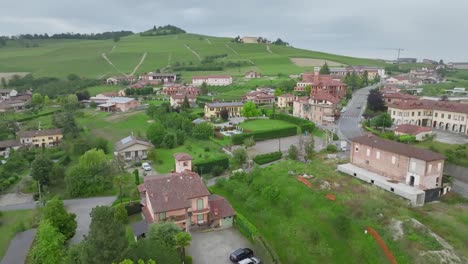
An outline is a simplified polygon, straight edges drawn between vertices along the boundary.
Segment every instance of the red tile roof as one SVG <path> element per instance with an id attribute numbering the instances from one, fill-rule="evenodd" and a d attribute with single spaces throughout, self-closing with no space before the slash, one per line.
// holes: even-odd
<path id="1" fill-rule="evenodd" d="M 20 138 L 24 138 L 40 136 L 46 136 L 61 135 L 62 133 L 61 129 L 51 129 L 47 130 L 39 130 L 21 131 L 17 132 L 17 133 Z"/>
<path id="2" fill-rule="evenodd" d="M 403 101 L 391 103 L 387 104 L 389 108 L 394 108 L 404 110 L 419 109 L 438 110 L 443 111 L 460 113 L 464 113 L 468 114 L 468 104 L 459 103 L 442 101 L 422 100 L 406 100 L 408 101 Z"/>
<path id="3" fill-rule="evenodd" d="M 323 100 L 328 101 L 334 104 L 336 104 L 338 103 L 340 99 L 336 97 L 329 93 L 321 91 L 319 91 L 311 96 L 311 99 L 316 100 Z"/>
<path id="4" fill-rule="evenodd" d="M 185 153 L 176 153 L 172 155 L 174 156 L 173 157 L 178 161 L 184 161 L 193 160 L 193 159 L 189 154 Z"/>
<path id="5" fill-rule="evenodd" d="M 208 197 L 209 201 L 210 211 L 211 216 L 210 219 L 215 220 L 222 219 L 222 218 L 234 216 L 236 214 L 234 210 L 228 201 L 223 197 L 216 194 L 213 194 Z"/>
<path id="6" fill-rule="evenodd" d="M 292 94 L 288 94 L 290 93 L 286 94 L 283 94 L 277 97 L 287 98 L 292 97 L 294 97 L 294 95 Z"/>
<path id="7" fill-rule="evenodd" d="M 407 134 L 416 135 L 423 132 L 431 132 L 433 128 L 429 127 L 425 127 L 409 124 L 401 124 L 403 125 L 398 125 L 395 130 L 395 132 L 397 132 Z"/>
<path id="8" fill-rule="evenodd" d="M 411 100 L 419 100 L 419 97 L 417 96 L 412 95 L 403 93 L 395 92 L 382 92 L 382 96 L 385 98 L 392 99 Z"/>
<path id="9" fill-rule="evenodd" d="M 187 98 L 188 99 L 195 99 L 198 97 L 194 94 L 175 94 L 170 96 L 174 99 L 185 99 L 186 96 Z"/>

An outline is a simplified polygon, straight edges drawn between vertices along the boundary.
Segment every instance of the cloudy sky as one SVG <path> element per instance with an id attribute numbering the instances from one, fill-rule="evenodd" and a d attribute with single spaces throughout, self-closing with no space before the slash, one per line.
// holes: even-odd
<path id="1" fill-rule="evenodd" d="M 145 30 L 155 25 L 173 24 L 193 33 L 217 36 L 262 36 L 272 39 L 280 37 L 296 47 L 362 57 L 393 59 L 397 57 L 393 48 L 403 48 L 402 57 L 410 57 L 438 59 L 442 58 L 446 61 L 468 61 L 468 0 L 335 0 L 331 1 L 317 0 L 240 0 L 233 1 L 213 0 L 75 0 L 1 0 L 0 35 L 13 35 L 23 33 L 47 33 L 72 32 L 89 33 L 124 29 L 137 32 Z"/>

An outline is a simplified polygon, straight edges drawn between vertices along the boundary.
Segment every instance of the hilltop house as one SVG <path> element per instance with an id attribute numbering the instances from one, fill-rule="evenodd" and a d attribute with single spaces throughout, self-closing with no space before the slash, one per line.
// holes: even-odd
<path id="1" fill-rule="evenodd" d="M 371 134 L 351 139 L 350 163 L 339 165 L 338 170 L 384 189 L 392 192 L 411 201 L 412 205 L 422 205 L 426 202 L 435 200 L 446 191 L 442 189 L 442 182 L 444 162 L 444 157 L 440 154 L 413 146 L 389 140 L 383 139 Z"/>
<path id="2" fill-rule="evenodd" d="M 145 74 L 141 74 L 139 77 L 139 80 L 148 81 L 156 81 L 160 83 L 172 83 L 176 81 L 177 79 L 177 75 L 174 73 L 161 73 L 149 72 Z"/>
<path id="3" fill-rule="evenodd" d="M 211 103 L 206 103 L 205 106 L 205 118 L 218 117 L 220 117 L 220 112 L 224 109 L 225 109 L 229 112 L 229 117 L 240 117 L 243 104 L 242 102 L 215 102 Z"/>
<path id="4" fill-rule="evenodd" d="M 205 225 L 228 227 L 232 225 L 235 212 L 229 204 L 223 197 L 216 195 L 211 195 L 199 175 L 191 170 L 191 159 L 190 155 L 183 153 L 175 154 L 176 162 L 176 171 L 167 175 L 149 176 L 145 177 L 144 183 L 138 186 L 138 188 L 141 198 L 142 209 L 145 223 L 156 223 L 164 221 L 172 221 L 185 231 L 189 231 L 192 226 L 207 226 Z M 142 234 L 135 234 L 137 237 Z"/>
<path id="5" fill-rule="evenodd" d="M 136 81 L 136 77 L 132 75 L 128 75 L 130 76 L 118 76 L 110 77 L 106 79 L 106 84 L 111 85 L 116 85 L 125 83 L 130 84 L 135 82 Z"/>
<path id="6" fill-rule="evenodd" d="M 149 142 L 135 137 L 131 135 L 120 140 L 115 143 L 114 148 L 114 155 L 121 158 L 126 161 L 131 161 L 138 162 L 148 158 L 148 152 L 155 147 L 153 144 Z"/>
<path id="7" fill-rule="evenodd" d="M 41 147 L 50 147 L 58 145 L 62 141 L 63 135 L 61 129 L 51 129 L 47 130 L 41 130 L 19 131 L 17 134 L 22 145 L 28 146 Z"/>
<path id="8" fill-rule="evenodd" d="M 209 75 L 207 76 L 196 76 L 192 77 L 192 85 L 196 86 L 200 86 L 204 83 L 205 83 L 209 86 L 226 86 L 232 84 L 232 77 L 227 75 Z"/>
<path id="9" fill-rule="evenodd" d="M 250 72 L 246 72 L 244 76 L 244 78 L 248 79 L 261 78 L 261 74 L 257 72 L 253 71 L 248 71 Z"/>

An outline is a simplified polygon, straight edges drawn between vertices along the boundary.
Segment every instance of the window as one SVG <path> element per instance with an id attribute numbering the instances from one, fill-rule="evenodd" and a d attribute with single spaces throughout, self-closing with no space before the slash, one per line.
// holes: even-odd
<path id="1" fill-rule="evenodd" d="M 448 119 L 451 119 L 451 114 L 449 114 L 448 117 Z"/>
<path id="2" fill-rule="evenodd" d="M 418 112 L 418 116 L 421 116 L 421 112 Z"/>
<path id="3" fill-rule="evenodd" d="M 432 169 L 432 164 L 429 164 L 428 167 L 428 173 L 430 173 Z"/>
<path id="4" fill-rule="evenodd" d="M 166 214 L 164 211 L 163 213 L 159 213 L 159 220 L 164 220 L 166 218 Z"/>
<path id="5" fill-rule="evenodd" d="M 367 149 L 366 154 L 368 156 L 370 156 L 371 151 L 368 147 Z"/>
<path id="6" fill-rule="evenodd" d="M 197 214 L 197 222 L 199 223 L 203 223 L 204 219 L 204 218 L 203 214 L 199 214 L 198 216 Z"/>
<path id="7" fill-rule="evenodd" d="M 394 109 L 393 114 L 394 116 L 396 111 Z"/>
<path id="8" fill-rule="evenodd" d="M 379 159 L 380 159 L 380 151 L 377 151 L 376 154 L 376 158 Z"/>
<path id="9" fill-rule="evenodd" d="M 355 147 L 355 152 L 358 152 L 359 148 L 359 146 L 357 144 Z"/>
<path id="10" fill-rule="evenodd" d="M 203 200 L 202 199 L 198 199 L 197 202 L 197 210 L 199 210 L 203 209 Z"/>
<path id="11" fill-rule="evenodd" d="M 437 165 L 438 169 L 439 172 L 441 169 L 441 164 L 440 161 Z"/>
<path id="12" fill-rule="evenodd" d="M 126 158 L 130 158 L 131 156 L 131 152 L 125 152 L 125 156 Z"/>
<path id="13" fill-rule="evenodd" d="M 439 177 L 437 177 L 436 180 L 436 186 L 439 186 Z"/>
<path id="14" fill-rule="evenodd" d="M 436 116 L 434 117 L 438 117 L 438 113 L 433 114 Z"/>
<path id="15" fill-rule="evenodd" d="M 414 116 L 415 112 L 412 112 L 411 115 Z"/>
<path id="16" fill-rule="evenodd" d="M 441 118 L 444 118 L 444 114 L 441 114 Z"/>
<path id="17" fill-rule="evenodd" d="M 392 156 L 392 164 L 395 164 L 396 162 L 396 157 L 394 156 Z"/>

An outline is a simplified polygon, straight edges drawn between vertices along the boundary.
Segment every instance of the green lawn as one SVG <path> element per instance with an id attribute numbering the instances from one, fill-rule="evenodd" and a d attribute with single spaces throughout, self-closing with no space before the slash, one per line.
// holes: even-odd
<path id="1" fill-rule="evenodd" d="M 34 214 L 34 210 L 20 210 L 16 211 L 1 211 L 0 222 L 0 259 L 2 259 L 11 241 L 18 231 L 22 231 L 23 230 L 18 230 L 22 223 L 26 229 L 31 228 L 31 222 Z"/>
<path id="2" fill-rule="evenodd" d="M 250 180 L 238 176 L 216 186 L 211 190 L 226 197 L 236 210 L 248 218 L 257 228 L 263 237 L 268 241 L 283 263 L 370 263 L 388 263 L 382 251 L 370 235 L 365 235 L 363 231 L 366 227 L 372 227 L 379 233 L 396 258 L 398 263 L 423 263 L 428 261 L 418 250 L 422 245 L 417 241 L 411 241 L 405 236 L 395 242 L 392 238 L 393 231 L 389 227 L 392 218 L 403 220 L 414 217 L 450 242 L 455 248 L 458 254 L 466 256 L 467 236 L 468 231 L 466 225 L 468 208 L 457 204 L 440 203 L 419 208 L 408 207 L 407 202 L 390 193 L 346 175 L 339 174 L 335 170 L 336 164 L 315 159 L 309 164 L 305 164 L 286 161 L 268 167 L 254 174 Z M 296 177 L 288 174 L 291 169 L 299 173 L 305 172 L 316 177 L 311 179 L 312 189 L 297 181 Z M 323 196 L 329 193 L 336 195 L 336 201 L 330 201 Z M 330 184 L 331 190 L 321 189 L 324 179 Z M 444 211 L 454 212 L 449 216 L 443 216 Z M 438 212 L 437 217 L 431 215 Z"/>
<path id="3" fill-rule="evenodd" d="M 257 119 L 253 120 L 247 120 L 238 125 L 246 130 L 254 131 L 263 131 L 267 130 L 278 129 L 295 126 L 295 125 L 292 124 L 285 121 L 280 120 L 264 119 Z"/>

